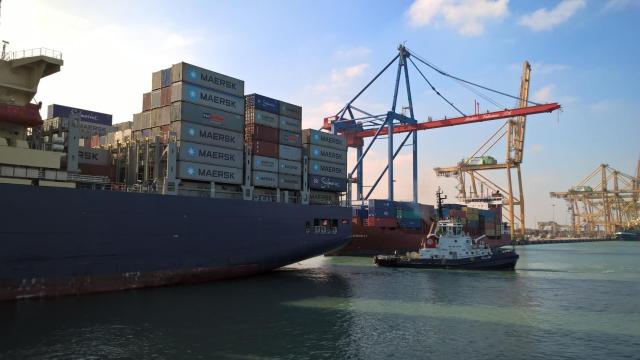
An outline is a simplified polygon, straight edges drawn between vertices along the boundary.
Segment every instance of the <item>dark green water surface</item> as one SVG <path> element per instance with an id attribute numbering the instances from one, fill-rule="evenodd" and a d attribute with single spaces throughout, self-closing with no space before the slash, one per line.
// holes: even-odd
<path id="1" fill-rule="evenodd" d="M 571 244 L 541 245 L 516 248 L 521 257 L 515 272 L 454 271 L 376 268 L 369 258 L 316 258 L 264 275 L 240 280 L 74 297 L 0 303 L 0 359 L 375 359 L 640 359 L 640 242 L 602 242 Z"/>

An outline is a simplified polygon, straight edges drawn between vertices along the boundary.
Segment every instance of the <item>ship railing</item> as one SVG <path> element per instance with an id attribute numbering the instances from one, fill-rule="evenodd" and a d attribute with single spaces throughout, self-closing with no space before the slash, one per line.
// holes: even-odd
<path id="1" fill-rule="evenodd" d="M 314 233 L 317 234 L 337 234 L 338 230 L 338 228 L 337 227 L 327 226 L 314 226 Z"/>
<path id="2" fill-rule="evenodd" d="M 31 49 L 21 50 L 9 52 L 5 54 L 4 60 L 13 60 L 31 57 L 44 56 L 60 60 L 62 60 L 62 53 L 56 50 L 47 48 L 33 48 Z"/>

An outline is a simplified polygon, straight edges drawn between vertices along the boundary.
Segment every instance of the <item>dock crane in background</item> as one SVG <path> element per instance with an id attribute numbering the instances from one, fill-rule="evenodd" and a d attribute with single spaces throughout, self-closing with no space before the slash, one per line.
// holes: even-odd
<path id="1" fill-rule="evenodd" d="M 504 204 L 506 211 L 502 215 L 508 222 L 511 233 L 515 234 L 515 226 L 517 221 L 520 239 L 525 237 L 525 218 L 524 197 L 521 170 L 524 146 L 526 123 L 526 115 L 520 115 L 508 120 L 486 141 L 471 155 L 453 167 L 441 167 L 433 168 L 437 176 L 452 177 L 457 177 L 458 199 L 466 203 Z M 526 60 L 523 65 L 519 99 L 517 104 L 518 108 L 526 108 L 528 103 L 531 72 L 531 66 Z M 506 160 L 502 163 L 498 163 L 493 157 L 485 156 L 500 140 L 506 137 Z M 507 187 L 503 188 L 481 173 L 492 170 L 506 170 L 507 180 Z M 517 194 L 513 189 L 512 170 L 515 170 L 517 185 Z"/>
<path id="2" fill-rule="evenodd" d="M 557 103 L 539 104 L 522 97 L 513 96 L 460 78 L 443 71 L 403 45 L 400 45 L 396 56 L 343 107 L 333 116 L 324 119 L 322 129 L 329 130 L 336 134 L 346 135 L 348 146 L 356 148 L 357 154 L 356 164 L 348 174 L 349 183 L 357 186 L 356 199 L 362 201 L 369 198 L 384 175 L 388 172 L 388 199 L 394 201 L 393 161 L 410 137 L 412 138 L 412 177 L 413 203 L 418 201 L 417 131 L 509 118 L 515 118 L 514 122 L 520 126 L 513 126 L 510 135 L 517 139 L 524 139 L 524 118 L 528 115 L 551 112 L 562 107 Z M 477 94 L 479 89 L 517 100 L 520 107 L 513 109 L 502 109 L 498 111 L 481 113 L 475 108 L 473 116 L 464 113 L 434 87 L 413 59 L 442 76 L 449 78 Z M 434 121 L 418 122 L 415 117 L 409 77 L 409 63 L 413 66 L 421 78 L 425 80 L 432 91 L 461 115 Z M 396 60 L 398 62 L 391 110 L 383 114 L 373 114 L 356 106 L 355 102 Z M 363 194 L 363 161 L 376 140 L 387 134 L 387 165 L 381 172 L 367 193 Z M 404 72 L 408 116 L 396 113 L 401 76 Z M 394 149 L 394 136 L 398 133 L 406 133 L 399 146 Z M 351 202 L 351 186 L 348 186 L 347 201 Z M 364 138 L 372 138 L 365 149 Z"/>
<path id="3" fill-rule="evenodd" d="M 571 216 L 571 228 L 576 236 L 593 236 L 599 233 L 605 236 L 613 236 L 616 231 L 627 229 L 640 228 L 640 160 L 634 177 L 617 170 L 606 164 L 601 164 L 581 181 L 565 192 L 551 192 L 550 197 L 566 200 Z"/>

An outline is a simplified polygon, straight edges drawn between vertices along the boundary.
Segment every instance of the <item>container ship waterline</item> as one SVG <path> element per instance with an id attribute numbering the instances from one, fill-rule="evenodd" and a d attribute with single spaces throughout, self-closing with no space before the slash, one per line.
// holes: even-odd
<path id="1" fill-rule="evenodd" d="M 142 95 L 142 111 L 126 122 L 113 124 L 110 115 L 57 105 L 50 106 L 47 118 L 43 122 L 38 111 L 41 105 L 32 103 L 40 78 L 59 72 L 63 62 L 59 53 L 39 49 L 30 53 L 10 54 L 0 61 L 0 75 L 4 79 L 0 99 L 0 197 L 3 203 L 0 226 L 3 249 L 0 253 L 0 300 L 89 293 L 232 278 L 260 273 L 338 249 L 351 241 L 351 209 L 340 205 L 346 186 L 346 142 L 341 136 L 301 129 L 302 109 L 298 106 L 256 94 L 245 96 L 243 81 L 183 62 L 152 74 L 152 91 Z"/>

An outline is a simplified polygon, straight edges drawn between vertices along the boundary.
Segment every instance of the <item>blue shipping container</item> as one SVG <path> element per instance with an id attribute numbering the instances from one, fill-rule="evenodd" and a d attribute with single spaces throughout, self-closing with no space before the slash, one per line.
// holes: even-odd
<path id="1" fill-rule="evenodd" d="M 399 219 L 399 226 L 402 228 L 410 228 L 415 229 L 420 228 L 422 227 L 422 223 L 421 219 Z"/>
<path id="2" fill-rule="evenodd" d="M 347 180 L 343 178 L 337 178 L 318 175 L 313 175 L 309 174 L 309 188 L 316 190 L 320 190 L 340 192 L 345 192 L 347 189 Z"/>
<path id="3" fill-rule="evenodd" d="M 396 211 L 394 202 L 386 200 L 370 199 L 368 204 L 369 206 L 369 215 L 375 217 L 387 217 L 396 218 Z"/>
<path id="4" fill-rule="evenodd" d="M 280 105 L 278 100 L 273 99 L 268 97 L 257 94 L 251 94 L 245 96 L 246 104 L 247 107 L 253 107 L 256 109 L 269 112 L 276 114 L 279 114 Z"/>
<path id="5" fill-rule="evenodd" d="M 112 115 L 98 112 L 75 108 L 70 107 L 57 104 L 52 104 L 48 106 L 47 117 L 49 119 L 57 117 L 65 118 L 69 117 L 72 111 L 78 111 L 81 121 L 105 125 L 110 126 L 112 125 Z"/>

